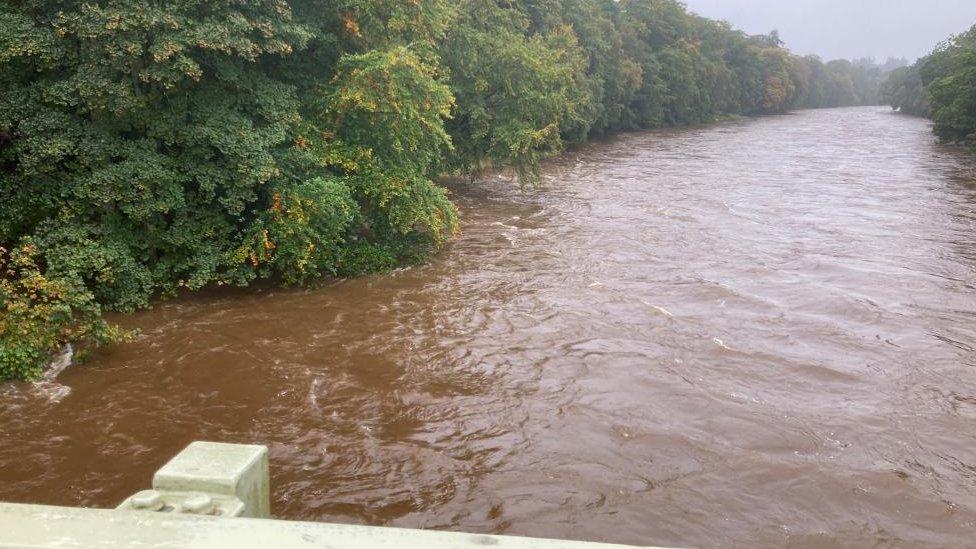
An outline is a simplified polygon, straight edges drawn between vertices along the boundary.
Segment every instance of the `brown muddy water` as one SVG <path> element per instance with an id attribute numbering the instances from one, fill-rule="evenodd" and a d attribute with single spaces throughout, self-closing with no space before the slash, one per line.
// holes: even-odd
<path id="1" fill-rule="evenodd" d="M 137 342 L 99 351 L 87 365 L 68 368 L 55 383 L 0 388 L 0 500 L 108 507 L 149 484 L 151 472 L 196 438 L 270 445 L 274 514 L 283 518 L 678 546 L 917 547 L 974 546 L 976 537 L 976 160 L 960 151 L 936 145 L 927 122 L 872 108 L 804 112 L 689 130 L 626 135 L 582 148 L 547 166 L 541 186 L 526 191 L 494 178 L 453 189 L 466 221 L 463 236 L 428 265 L 313 290 L 207 296 L 169 302 L 123 320 L 144 333 Z"/>

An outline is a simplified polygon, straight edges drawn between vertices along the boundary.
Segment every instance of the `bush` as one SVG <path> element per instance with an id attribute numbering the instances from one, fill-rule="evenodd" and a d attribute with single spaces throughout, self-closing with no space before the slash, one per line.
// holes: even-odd
<path id="1" fill-rule="evenodd" d="M 85 341 L 100 344 L 127 339 L 127 333 L 108 324 L 102 317 L 102 311 L 93 296 L 78 278 L 46 278 L 37 264 L 37 248 L 28 242 L 11 252 L 0 247 L 0 270 L 3 276 L 0 280 L 0 380 L 39 378 L 52 356 L 70 342 Z"/>
<path id="2" fill-rule="evenodd" d="M 135 311 L 159 297 L 213 285 L 246 285 L 263 278 L 297 285 L 325 276 L 363 274 L 421 260 L 458 233 L 458 214 L 446 191 L 433 182 L 442 172 L 473 172 L 483 165 L 514 166 L 521 175 L 533 175 L 542 159 L 595 133 L 711 121 L 724 115 L 781 112 L 790 108 L 870 101 L 878 70 L 859 64 L 797 58 L 781 47 L 778 35 L 752 36 L 692 14 L 677 0 L 546 0 L 542 2 L 498 2 L 494 0 L 184 0 L 169 3 L 140 0 L 19 0 L 0 3 L 0 245 L 5 248 L 0 350 L 4 377 L 33 377 L 52 351 L 68 340 L 108 341 L 120 335 L 98 319 L 102 311 Z M 964 131 L 971 98 L 953 96 L 948 129 Z M 948 97 L 955 83 L 935 89 Z"/>

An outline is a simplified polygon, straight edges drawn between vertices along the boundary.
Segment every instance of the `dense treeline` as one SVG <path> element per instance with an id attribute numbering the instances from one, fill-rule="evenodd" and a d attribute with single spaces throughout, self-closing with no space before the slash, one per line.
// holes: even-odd
<path id="1" fill-rule="evenodd" d="M 692 14 L 674 0 L 185 0 L 164 3 L 139 0 L 7 0 L 0 8 L 0 266 L 0 378 L 36 377 L 51 352 L 68 340 L 107 341 L 123 336 L 100 319 L 103 310 L 128 311 L 147 306 L 153 297 L 215 285 L 247 285 L 262 278 L 288 284 L 380 270 L 420 258 L 458 231 L 458 215 L 445 190 L 432 181 L 439 174 L 472 172 L 486 165 L 508 165 L 529 176 L 541 158 L 597 133 L 711 121 L 721 116 L 778 113 L 797 108 L 876 103 L 880 69 L 863 64 L 795 57 L 783 48 L 776 34 L 754 37 Z"/>
<path id="2" fill-rule="evenodd" d="M 884 98 L 894 109 L 910 114 L 933 118 L 935 133 L 946 142 L 976 144 L 976 25 L 967 32 L 948 40 L 936 48 L 934 52 L 918 61 L 912 66 L 899 69 L 891 73 L 890 77 L 883 85 Z"/>

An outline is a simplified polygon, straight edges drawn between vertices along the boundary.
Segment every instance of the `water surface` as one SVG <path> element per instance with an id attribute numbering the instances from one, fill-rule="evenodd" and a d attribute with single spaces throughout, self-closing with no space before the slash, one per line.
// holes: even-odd
<path id="1" fill-rule="evenodd" d="M 101 350 L 85 366 L 68 368 L 54 384 L 7 386 L 0 396 L 0 500 L 108 507 L 148 484 L 153 471 L 193 439 L 266 443 L 271 449 L 274 514 L 288 518 L 661 545 L 771 547 L 966 546 L 976 535 L 976 159 L 935 143 L 927 122 L 871 108 L 804 112 L 688 130 L 625 135 L 585 147 L 547 165 L 541 185 L 526 191 L 494 178 L 453 188 L 465 220 L 464 234 L 429 265 L 302 291 L 289 290 L 204 296 L 165 303 L 123 321 L 144 333 L 136 343 Z"/>

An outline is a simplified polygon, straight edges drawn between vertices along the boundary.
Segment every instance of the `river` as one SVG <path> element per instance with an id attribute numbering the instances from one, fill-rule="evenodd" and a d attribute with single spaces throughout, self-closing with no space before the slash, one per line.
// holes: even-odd
<path id="1" fill-rule="evenodd" d="M 232 292 L 169 301 L 120 321 L 143 332 L 136 342 L 100 350 L 86 364 L 69 368 L 55 382 L 0 387 L 0 500 L 68 505 L 110 506 L 149 484 L 152 472 L 195 438 L 269 445 L 276 517 L 657 545 L 778 547 L 961 546 L 973 544 L 976 529 L 976 158 L 936 143 L 927 122 L 875 108 L 810 111 L 681 130 L 627 134 L 589 144 L 545 165 L 540 185 L 524 190 L 501 178 L 452 185 L 465 222 L 462 236 L 427 265 L 307 290 Z"/>

